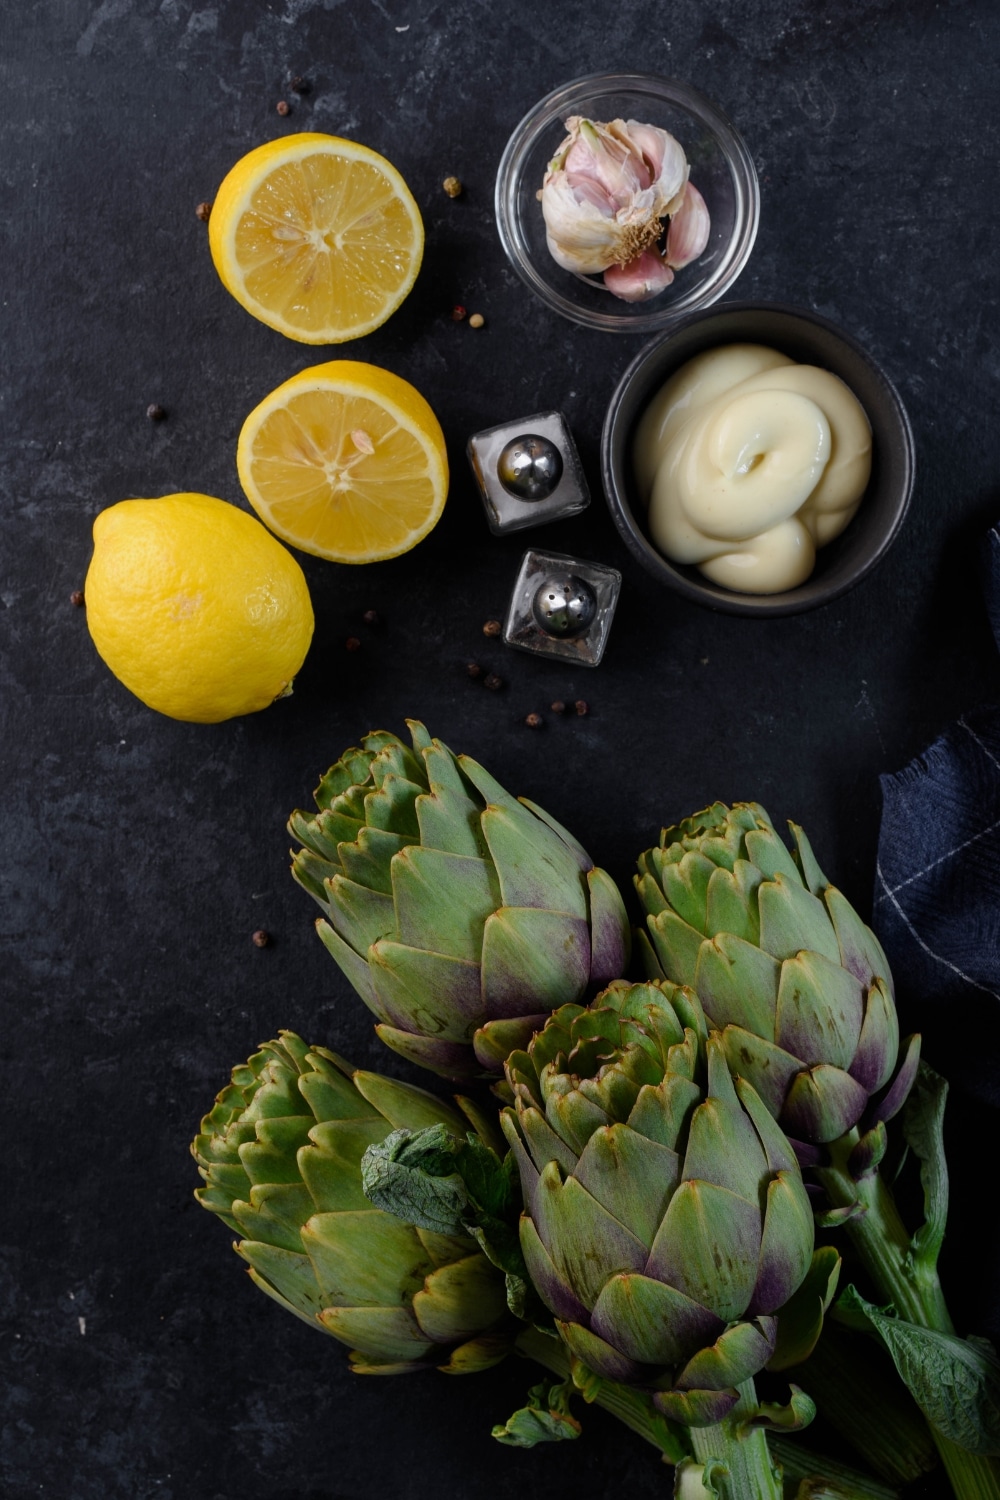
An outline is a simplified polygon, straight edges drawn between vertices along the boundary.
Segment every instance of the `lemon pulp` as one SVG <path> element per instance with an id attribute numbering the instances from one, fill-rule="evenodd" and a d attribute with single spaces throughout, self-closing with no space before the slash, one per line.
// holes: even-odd
<path id="1" fill-rule="evenodd" d="M 395 557 L 418 543 L 439 520 L 447 496 L 448 470 L 444 435 L 430 406 L 413 386 L 391 372 L 365 362 L 340 360 L 309 368 L 277 388 L 248 416 L 240 435 L 237 453 L 238 470 L 245 493 L 262 520 L 286 542 L 315 555 L 344 563 L 361 563 Z"/>
<path id="2" fill-rule="evenodd" d="M 317 133 L 301 133 L 263 145 L 248 153 L 233 167 L 219 188 L 209 222 L 209 241 L 214 262 L 225 287 L 253 315 L 289 337 L 309 343 L 331 343 L 356 338 L 381 325 L 399 305 L 412 286 L 422 259 L 423 231 L 419 210 L 401 175 L 385 158 L 358 143 Z"/>

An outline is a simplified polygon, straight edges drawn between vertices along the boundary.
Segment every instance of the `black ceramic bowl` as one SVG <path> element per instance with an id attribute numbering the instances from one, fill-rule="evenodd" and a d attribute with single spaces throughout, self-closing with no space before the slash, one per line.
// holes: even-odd
<path id="1" fill-rule="evenodd" d="M 825 319 L 810 311 L 776 304 L 740 303 L 690 315 L 681 325 L 643 349 L 623 374 L 608 408 L 602 436 L 602 479 L 611 514 L 630 551 L 655 578 L 688 598 L 717 610 L 757 616 L 791 614 L 815 607 L 846 593 L 877 565 L 898 533 L 909 503 L 914 481 L 914 443 L 908 417 L 892 382 L 859 343 Z M 645 530 L 645 517 L 632 474 L 631 452 L 634 430 L 648 402 L 671 375 L 690 358 L 710 348 L 733 343 L 755 343 L 770 346 L 798 362 L 817 365 L 840 377 L 859 399 L 871 424 L 873 440 L 871 479 L 857 513 L 843 534 L 818 551 L 814 572 L 804 584 L 783 592 L 765 595 L 736 592 L 711 582 L 693 567 L 673 564 L 654 547 Z"/>

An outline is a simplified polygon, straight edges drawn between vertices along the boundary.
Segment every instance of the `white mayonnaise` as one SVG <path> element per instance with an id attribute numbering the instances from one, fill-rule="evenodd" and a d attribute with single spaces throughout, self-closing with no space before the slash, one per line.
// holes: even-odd
<path id="1" fill-rule="evenodd" d="M 712 582 L 743 592 L 766 594 L 791 589 L 809 578 L 817 550 L 838 535 L 852 519 L 867 486 L 871 462 L 871 430 L 861 405 L 841 379 L 815 366 L 799 365 L 774 350 L 754 345 L 729 345 L 703 353 L 685 364 L 654 397 L 638 425 L 632 454 L 640 497 L 649 504 L 649 530 L 653 541 L 671 561 L 696 565 Z"/>

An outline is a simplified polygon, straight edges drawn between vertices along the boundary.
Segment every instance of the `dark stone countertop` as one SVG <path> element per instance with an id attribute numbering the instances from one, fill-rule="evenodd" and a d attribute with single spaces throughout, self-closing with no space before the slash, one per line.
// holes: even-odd
<path id="1" fill-rule="evenodd" d="M 977 539 L 999 511 L 996 78 L 1000 21 L 991 0 L 768 0 L 632 4 L 602 13 L 564 1 L 419 5 L 408 0 L 61 0 L 6 8 L 0 23 L 2 330 L 0 337 L 0 709 L 3 715 L 2 916 L 6 1104 L 4 1209 L 0 1218 L 0 1491 L 11 1500 L 372 1500 L 376 1497 L 661 1496 L 669 1481 L 654 1452 L 589 1410 L 580 1442 L 521 1453 L 493 1445 L 488 1429 L 518 1405 L 533 1374 L 517 1360 L 470 1380 L 353 1378 L 340 1349 L 263 1299 L 241 1272 L 223 1229 L 195 1206 L 188 1140 L 233 1064 L 286 1025 L 367 1065 L 406 1072 L 377 1045 L 368 1016 L 313 935 L 311 902 L 288 878 L 286 819 L 345 746 L 410 714 L 565 821 L 622 883 L 661 825 L 716 799 L 751 798 L 806 825 L 828 873 L 869 911 L 883 771 L 901 768 L 962 712 L 1000 695 L 1000 665 L 974 576 Z M 808 305 L 853 331 L 897 381 L 916 431 L 919 476 L 910 518 L 889 557 L 855 592 L 812 614 L 754 622 L 704 611 L 660 591 L 623 550 L 601 501 L 597 457 L 602 416 L 615 381 L 641 342 L 578 329 L 535 304 L 506 264 L 493 226 L 492 179 L 507 134 L 534 100 L 575 75 L 618 66 L 686 78 L 727 110 L 748 142 L 762 180 L 761 236 L 733 295 Z M 422 546 L 398 561 L 355 570 L 303 559 L 317 611 L 317 636 L 293 698 L 262 714 L 205 729 L 149 713 L 100 663 L 69 594 L 83 583 L 97 510 L 125 496 L 194 488 L 242 503 L 233 454 L 243 416 L 274 385 L 323 356 L 248 318 L 218 282 L 194 208 L 252 144 L 301 128 L 347 134 L 387 154 L 409 181 L 425 217 L 428 249 L 416 289 L 386 326 L 342 352 L 388 366 L 420 387 L 440 415 L 450 446 L 454 485 L 444 520 Z M 550 405 L 568 413 L 596 499 L 590 511 L 536 539 L 620 566 L 626 586 L 603 666 L 574 674 L 483 641 L 482 620 L 501 613 L 525 538 L 490 538 L 462 452 L 472 430 Z M 957 1202 L 944 1270 L 963 1329 L 997 1332 L 996 1243 L 971 1234 L 973 1171 L 954 1152 Z M 525 730 L 526 712 L 583 696 L 591 713 Z M 507 691 L 486 694 L 464 672 L 473 656 L 504 674 Z M 284 121 L 274 107 L 295 72 L 313 83 Z M 486 315 L 479 333 L 448 318 L 456 301 Z M 467 186 L 454 202 L 439 187 L 450 172 Z M 379 633 L 359 627 L 369 607 L 385 616 Z M 249 937 L 260 926 L 276 940 L 259 951 Z"/>

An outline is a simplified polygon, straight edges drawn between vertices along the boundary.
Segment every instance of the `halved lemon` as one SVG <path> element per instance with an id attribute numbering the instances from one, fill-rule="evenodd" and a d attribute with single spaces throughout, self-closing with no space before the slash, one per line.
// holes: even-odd
<path id="1" fill-rule="evenodd" d="M 293 339 L 314 344 L 335 343 L 359 337 L 380 326 L 401 303 L 414 283 L 422 258 L 424 234 L 419 209 L 399 172 L 378 153 L 352 141 L 317 133 L 300 133 L 265 144 L 246 154 L 227 174 L 216 195 L 209 222 L 209 243 L 215 266 L 227 290 L 255 317 Z"/>
<path id="2" fill-rule="evenodd" d="M 337 562 L 358 564 L 391 558 L 408 550 L 428 534 L 442 514 L 448 490 L 448 464 L 443 430 L 427 401 L 410 383 L 383 368 L 357 361 L 339 360 L 307 368 L 274 390 L 247 416 L 238 441 L 237 466 L 246 497 L 265 524 L 287 543 L 303 551 Z"/>

